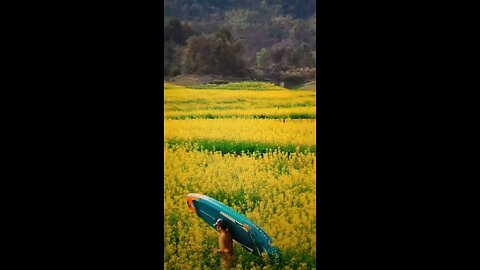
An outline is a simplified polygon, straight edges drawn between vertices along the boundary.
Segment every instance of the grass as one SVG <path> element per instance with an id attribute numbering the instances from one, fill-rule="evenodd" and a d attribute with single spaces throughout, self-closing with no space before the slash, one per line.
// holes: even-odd
<path id="1" fill-rule="evenodd" d="M 296 85 L 288 88 L 288 89 L 293 90 L 313 91 L 316 91 L 316 81 L 314 82 L 308 82 L 304 84 Z"/>
<path id="2" fill-rule="evenodd" d="M 272 90 L 286 90 L 286 89 L 271 83 L 262 82 L 254 81 L 246 81 L 242 82 L 233 82 L 226 84 L 210 84 L 196 85 L 188 86 L 188 88 L 195 89 L 212 89 L 233 90 L 253 90 L 257 91 Z"/>
<path id="3" fill-rule="evenodd" d="M 220 152 L 223 154 L 258 155 L 276 151 L 280 151 L 288 153 L 316 153 L 316 145 L 305 145 L 283 144 L 274 143 L 250 142 L 246 141 L 242 142 L 227 140 L 214 140 L 201 139 L 192 141 L 176 140 L 163 140 L 166 147 L 176 147 L 181 146 L 191 150 L 196 150 L 212 152 Z"/>
<path id="4" fill-rule="evenodd" d="M 202 112 L 194 113 L 184 112 L 173 114 L 169 113 L 165 113 L 165 119 L 179 120 L 190 119 L 209 119 L 232 118 L 241 118 L 264 119 L 316 119 L 316 113 L 280 113 L 270 114 L 260 113 L 242 114 L 238 114 L 234 112 L 225 111 L 221 111 L 217 113 L 214 111 L 209 113 Z"/>
<path id="5" fill-rule="evenodd" d="M 164 90 L 166 89 L 170 90 L 175 89 L 181 89 L 184 87 L 182 86 L 173 84 L 164 82 Z"/>

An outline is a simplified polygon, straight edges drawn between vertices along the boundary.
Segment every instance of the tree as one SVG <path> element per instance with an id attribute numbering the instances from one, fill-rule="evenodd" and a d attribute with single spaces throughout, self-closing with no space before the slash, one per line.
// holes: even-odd
<path id="1" fill-rule="evenodd" d="M 241 76 L 245 75 L 246 69 L 246 64 L 243 58 L 245 40 L 241 38 L 234 39 L 230 32 L 226 29 L 222 29 L 214 35 L 215 37 L 204 35 L 190 37 L 187 41 L 185 46 L 182 51 L 182 74 L 207 74 L 228 75 Z"/>
<path id="2" fill-rule="evenodd" d="M 263 70 L 268 68 L 268 58 L 269 56 L 267 50 L 264 48 L 261 49 L 261 50 L 256 53 L 256 67 Z"/>
<path id="3" fill-rule="evenodd" d="M 191 36 L 195 34 L 190 25 L 186 23 L 182 24 L 178 19 L 171 19 L 173 20 L 169 20 L 166 24 L 164 22 L 164 42 L 173 42 L 177 44 L 185 45 L 186 40 Z"/>
<path id="4" fill-rule="evenodd" d="M 212 53 L 212 46 L 211 41 L 208 37 L 204 35 L 198 36 L 193 36 L 188 39 L 182 53 L 181 61 L 182 65 L 182 74 L 208 74 L 213 72 Z"/>
<path id="5" fill-rule="evenodd" d="M 221 28 L 220 30 L 215 36 L 224 42 L 231 42 L 232 40 L 232 36 L 229 30 L 225 28 Z"/>

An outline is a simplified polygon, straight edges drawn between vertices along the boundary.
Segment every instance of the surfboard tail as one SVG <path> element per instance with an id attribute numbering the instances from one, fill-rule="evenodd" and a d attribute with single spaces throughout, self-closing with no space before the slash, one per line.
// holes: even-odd
<path id="1" fill-rule="evenodd" d="M 271 260 L 276 263 L 281 263 L 281 259 L 282 259 L 280 251 L 277 247 L 272 246 L 272 249 L 270 253 L 271 254 L 270 257 Z"/>

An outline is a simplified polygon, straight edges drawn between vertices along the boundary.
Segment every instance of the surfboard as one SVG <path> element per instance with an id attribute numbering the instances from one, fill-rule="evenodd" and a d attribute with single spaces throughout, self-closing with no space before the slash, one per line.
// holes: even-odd
<path id="1" fill-rule="evenodd" d="M 232 231 L 232 238 L 246 249 L 250 253 L 260 257 L 263 252 L 266 252 L 271 260 L 278 261 L 281 255 L 279 250 L 272 243 L 272 239 L 265 231 L 252 221 L 224 204 L 208 196 L 195 193 L 191 193 L 187 195 L 187 205 L 190 211 L 198 216 L 210 226 L 215 229 L 217 228 L 214 225 L 217 219 L 222 219 L 228 222 Z"/>

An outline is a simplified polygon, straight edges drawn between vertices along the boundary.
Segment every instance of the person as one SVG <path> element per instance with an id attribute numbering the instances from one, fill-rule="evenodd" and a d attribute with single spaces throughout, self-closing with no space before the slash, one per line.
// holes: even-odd
<path id="1" fill-rule="evenodd" d="M 219 230 L 220 234 L 218 242 L 219 244 L 219 249 L 216 249 L 216 252 L 220 254 L 222 259 L 221 262 L 221 269 L 231 269 L 234 265 L 234 260 L 233 241 L 232 234 L 227 222 L 221 219 L 217 219 L 217 220 L 214 226 Z"/>

